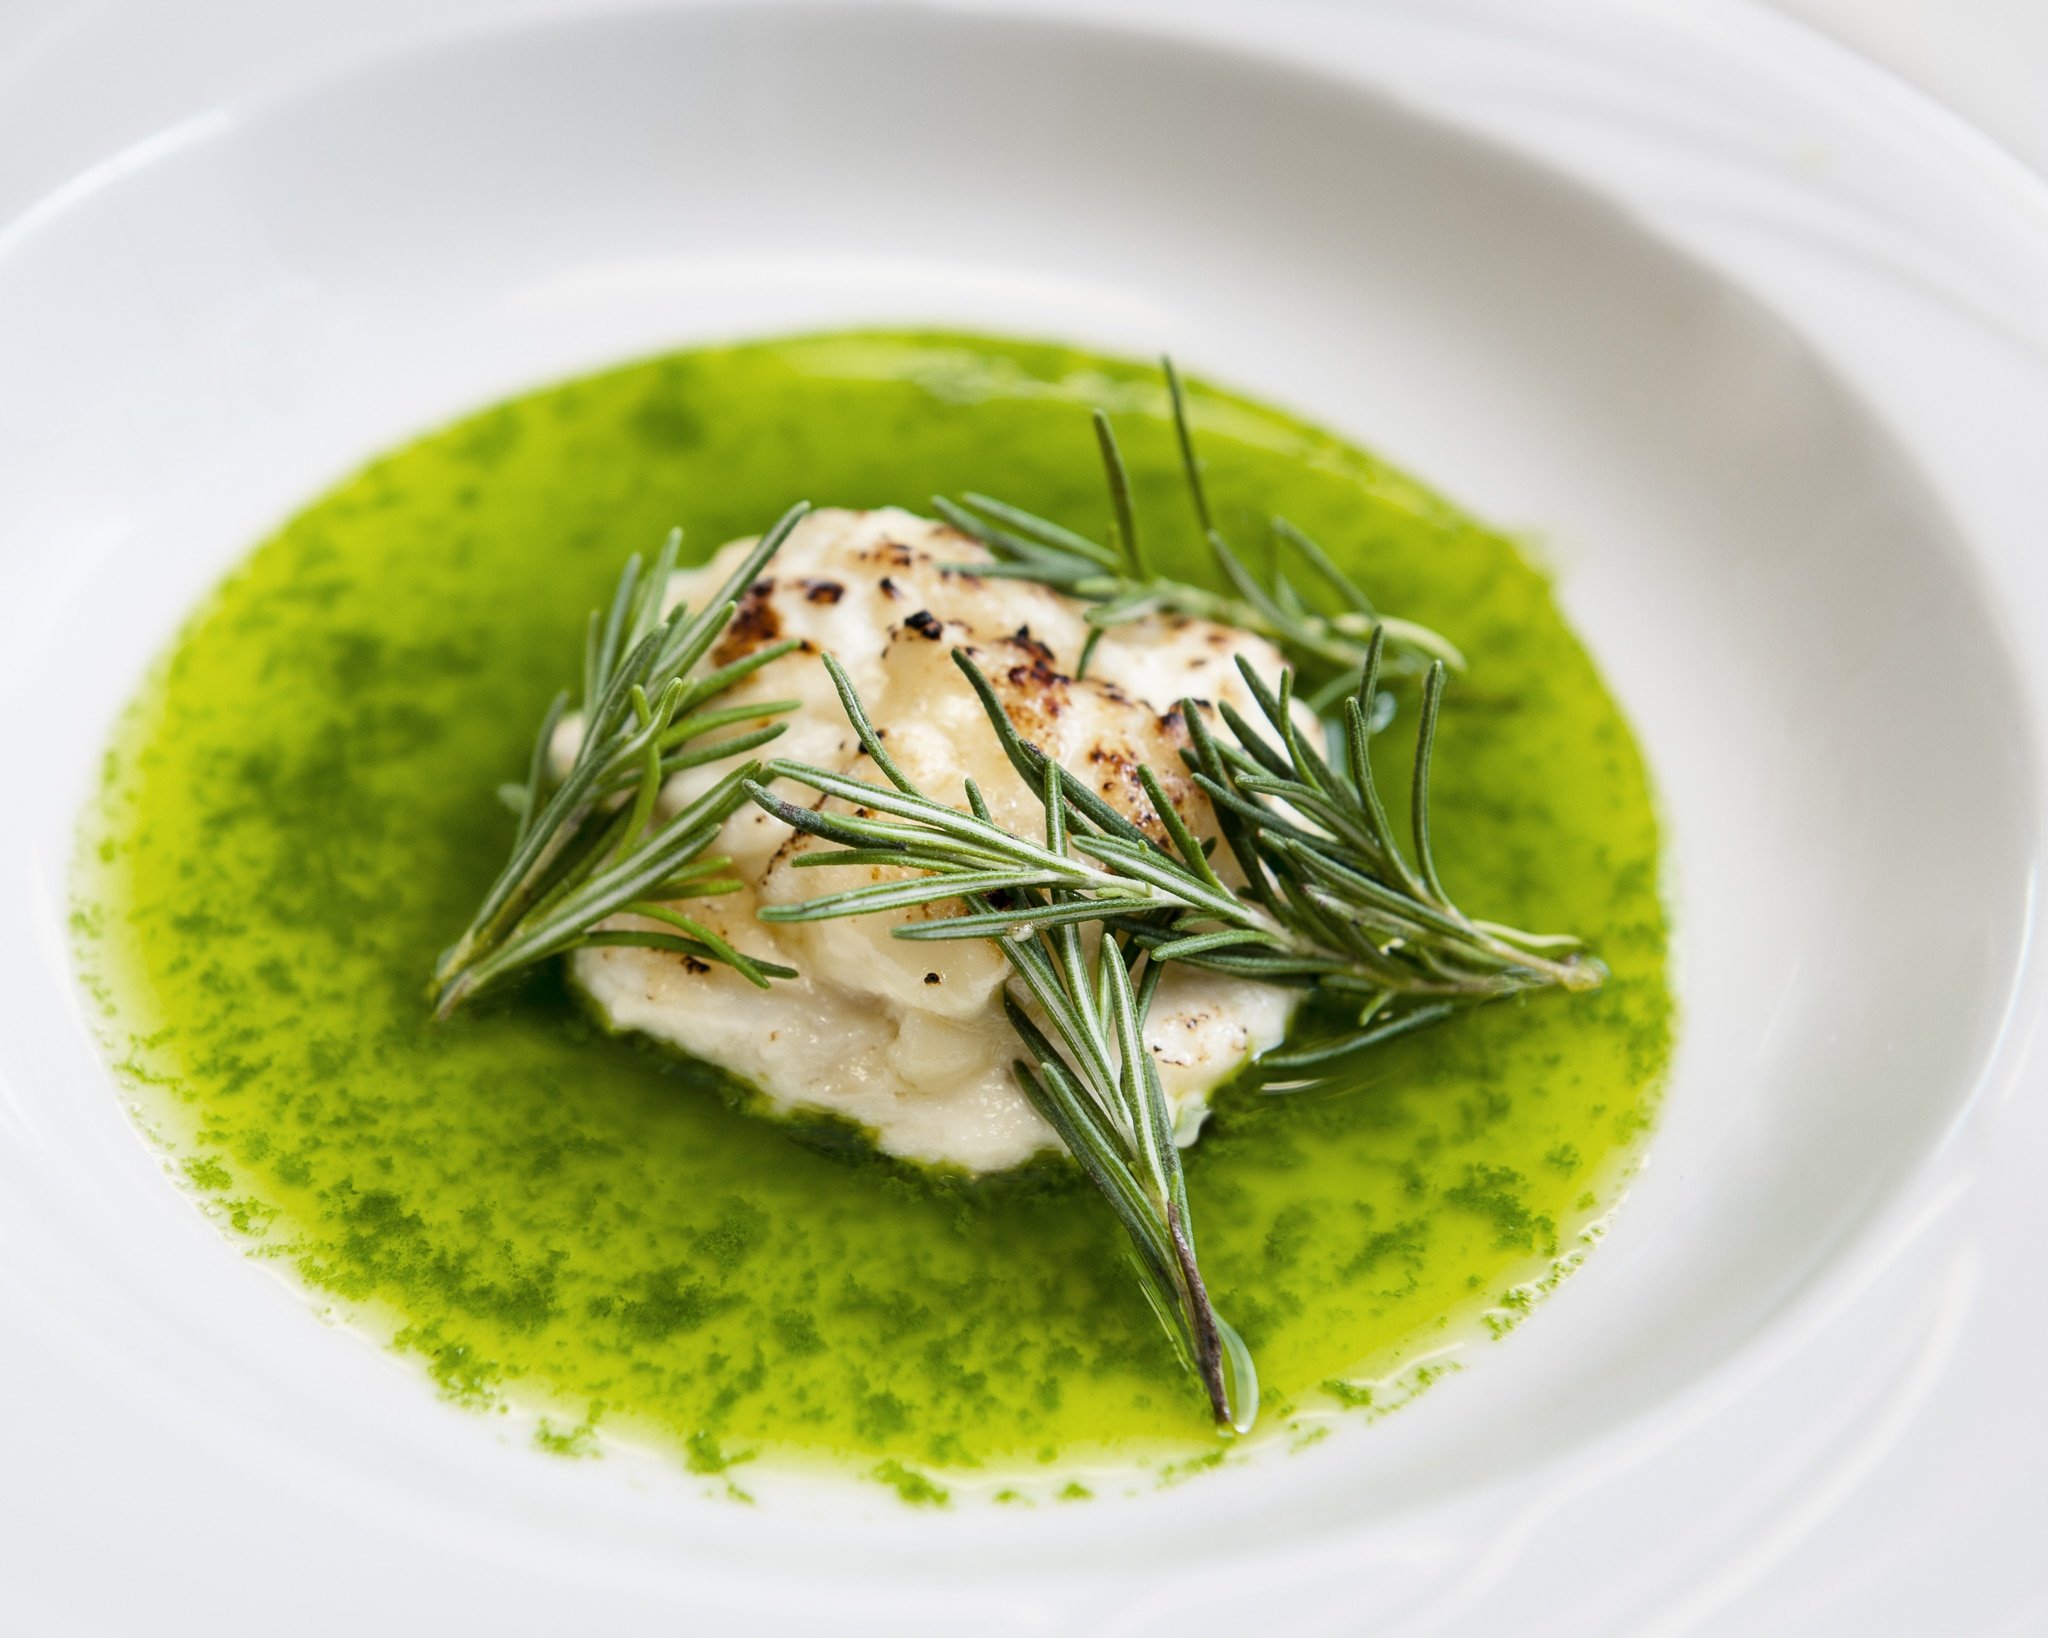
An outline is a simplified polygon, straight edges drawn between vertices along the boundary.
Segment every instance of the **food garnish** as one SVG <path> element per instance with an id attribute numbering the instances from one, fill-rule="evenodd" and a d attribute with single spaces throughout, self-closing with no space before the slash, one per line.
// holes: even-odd
<path id="1" fill-rule="evenodd" d="M 679 812 L 656 823 L 656 804 L 663 784 L 677 772 L 759 749 L 781 732 L 769 718 L 794 708 L 794 701 L 710 708 L 733 684 L 797 646 L 776 644 L 694 676 L 690 675 L 732 620 L 740 596 L 809 508 L 794 505 L 701 608 L 661 612 L 680 546 L 680 532 L 672 533 L 645 574 L 637 555 L 627 562 L 607 611 L 589 615 L 582 686 L 583 731 L 573 762 L 559 782 L 550 780 L 549 751 L 570 700 L 559 693 L 542 719 L 524 783 L 500 789 L 517 822 L 511 854 L 467 928 L 436 964 L 432 989 L 435 1017 L 444 1019 L 477 994 L 515 973 L 581 945 L 635 945 L 662 949 L 729 966 L 759 986 L 793 971 L 747 957 L 674 903 L 736 890 L 725 859 L 703 854 L 727 817 L 746 800 L 744 786 L 756 765 L 743 763 Z M 657 922 L 662 930 L 606 926 L 621 912 Z M 706 737 L 749 722 L 761 725 L 719 738 Z"/>
<path id="2" fill-rule="evenodd" d="M 1231 593 L 1164 575 L 1153 568 L 1141 543 L 1127 471 L 1110 417 L 1098 407 L 1091 416 L 1112 507 L 1106 543 L 983 494 L 933 498 L 934 507 L 948 522 L 989 547 L 999 565 L 974 565 L 976 573 L 1037 580 L 1085 603 L 1087 620 L 1098 632 L 1158 613 L 1187 615 L 1254 633 L 1275 642 L 1299 673 L 1314 682 L 1304 699 L 1321 714 L 1359 687 L 1375 631 L 1384 633 L 1383 671 L 1390 678 L 1419 676 L 1437 659 L 1457 671 L 1467 663 L 1455 644 L 1426 626 L 1379 613 L 1366 593 L 1312 538 L 1282 516 L 1271 518 L 1274 554 L 1268 582 L 1257 577 L 1216 525 L 1202 479 L 1180 378 L 1170 359 L 1163 361 L 1181 468 L 1200 533 Z M 1289 556 L 1310 573 L 1340 604 L 1334 612 L 1319 612 L 1287 574 Z M 1078 673 L 1087 671 L 1088 651 L 1084 650 Z"/>

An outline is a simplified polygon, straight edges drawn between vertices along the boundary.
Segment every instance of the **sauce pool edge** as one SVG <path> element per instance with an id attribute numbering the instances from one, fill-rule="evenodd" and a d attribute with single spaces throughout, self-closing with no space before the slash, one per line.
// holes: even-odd
<path id="1" fill-rule="evenodd" d="M 929 494 L 978 489 L 1087 527 L 1105 512 L 1086 407 L 1115 413 L 1144 518 L 1186 513 L 1153 368 L 1049 346 L 953 335 L 847 334 L 672 353 L 519 396 L 374 461 L 262 542 L 191 618 L 129 710 L 81 833 L 77 943 L 110 1057 L 141 1123 L 225 1228 L 421 1365 L 449 1400 L 538 1411 L 537 1444 L 574 1455 L 616 1436 L 659 1444 L 705 1474 L 748 1456 L 865 1472 L 914 1502 L 1020 1475 L 1049 1486 L 1089 1463 L 1173 1473 L 1219 1448 L 1084 1183 L 1045 1165 L 979 1185 L 925 1177 L 753 1117 L 718 1073 L 604 1037 L 551 978 L 437 1031 L 420 1001 L 426 970 L 502 857 L 506 821 L 491 792 L 522 765 L 532 722 L 579 662 L 582 611 L 605 595 L 621 561 L 683 522 L 689 557 L 762 527 L 792 499 L 925 510 Z M 1388 1383 L 1448 1337 L 1511 1326 L 1612 1207 L 1651 1121 L 1672 1031 L 1653 801 L 1641 753 L 1539 574 L 1506 539 L 1379 461 L 1277 411 L 1196 384 L 1192 398 L 1213 503 L 1232 537 L 1255 542 L 1278 511 L 1324 542 L 1383 607 L 1443 629 L 1473 660 L 1446 700 L 1433 798 L 1452 893 L 1505 921 L 1582 930 L 1614 974 L 1598 994 L 1501 1003 L 1370 1055 L 1346 1094 L 1303 1102 L 1226 1089 L 1187 1167 L 1206 1274 L 1259 1358 L 1272 1434 L 1302 1438 L 1334 1404 L 1383 1409 Z M 1172 570 L 1200 574 L 1193 524 L 1147 542 Z"/>

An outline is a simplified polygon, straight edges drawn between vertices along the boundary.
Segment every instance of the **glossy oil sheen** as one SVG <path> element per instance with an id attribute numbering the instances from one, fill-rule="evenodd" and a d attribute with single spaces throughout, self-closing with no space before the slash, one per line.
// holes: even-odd
<path id="1" fill-rule="evenodd" d="M 1117 1230 L 1074 1174 L 1052 1163 L 976 1184 L 875 1161 L 842 1135 L 760 1119 L 718 1074 L 599 1032 L 551 976 L 442 1027 L 427 1021 L 425 978 L 502 860 L 509 823 L 492 790 L 521 770 L 533 722 L 579 664 L 583 610 L 607 594 L 622 560 L 680 522 L 694 555 L 763 526 L 795 499 L 864 507 L 977 488 L 1094 530 L 1106 511 L 1085 407 L 1117 412 L 1154 553 L 1201 573 L 1153 371 L 1067 350 L 954 336 L 854 335 L 682 353 L 579 380 L 496 407 L 374 463 L 265 541 L 191 619 L 121 726 L 80 850 L 78 946 L 137 1117 L 218 1221 L 406 1354 L 455 1402 L 539 1409 L 538 1444 L 575 1453 L 615 1433 L 663 1442 L 699 1472 L 748 1456 L 832 1460 L 930 1502 L 971 1474 L 1070 1474 L 1081 1462 L 1204 1463 L 1218 1443 L 1119 1254 Z M 1474 658 L 1445 708 L 1435 779 L 1436 840 L 1448 887 L 1476 915 L 1588 934 L 1614 974 L 1600 994 L 1502 1003 L 1371 1055 L 1340 1095 L 1293 1099 L 1228 1089 L 1187 1167 L 1209 1286 L 1257 1354 L 1272 1430 L 1407 1391 L 1445 1340 L 1506 1329 L 1588 1243 L 1648 1122 L 1671 1038 L 1655 820 L 1641 754 L 1542 578 L 1506 539 L 1373 458 L 1269 408 L 1199 389 L 1194 408 L 1219 521 L 1243 543 L 1277 510 L 1323 540 L 1387 608 L 1442 628 Z M 1378 745 L 1398 797 L 1411 710 Z"/>

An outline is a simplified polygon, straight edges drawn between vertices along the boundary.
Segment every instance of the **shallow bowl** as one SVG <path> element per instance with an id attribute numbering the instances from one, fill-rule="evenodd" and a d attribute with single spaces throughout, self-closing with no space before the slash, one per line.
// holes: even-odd
<path id="1" fill-rule="evenodd" d="M 523 1617 L 573 1594 L 773 1610 L 965 1607 L 1029 1563 L 1046 1587 L 1291 1551 L 1557 1464 L 1682 1399 L 1801 1308 L 1892 1208 L 1982 1087 L 2019 985 L 2042 824 L 2036 734 L 1970 534 L 1848 378 L 1764 302 L 1606 197 L 1459 125 L 1351 74 L 1138 22 L 877 6 L 781 4 L 597 14 L 463 33 L 184 124 L 61 191 L 0 238 L 0 689 L 14 741 L 0 855 L 0 1229 L 12 1266 L 0 1325 L 78 1418 L 109 1407 L 84 1469 L 204 1511 L 225 1507 L 244 1478 L 381 1542 L 425 1544 L 446 1578 Z M 188 606 L 266 529 L 367 455 L 494 397 L 583 368 L 697 340 L 866 323 L 966 326 L 1177 358 L 1377 448 L 1494 521 L 1529 532 L 1648 748 L 1667 819 L 1682 1041 L 1650 1159 L 1599 1253 L 1531 1323 L 1401 1416 L 1168 1493 L 1027 1517 L 923 1517 L 833 1485 L 793 1485 L 755 1513 L 711 1501 L 651 1458 L 573 1467 L 532 1457 L 347 1335 L 309 1324 L 306 1300 L 237 1256 L 165 1181 L 122 1115 L 74 997 L 63 935 L 72 826 L 114 714 Z M 780 1573 L 800 1526 L 806 1576 Z"/>

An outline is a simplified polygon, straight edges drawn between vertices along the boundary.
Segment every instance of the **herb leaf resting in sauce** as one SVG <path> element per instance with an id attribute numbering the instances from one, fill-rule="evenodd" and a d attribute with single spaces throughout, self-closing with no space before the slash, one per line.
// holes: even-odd
<path id="1" fill-rule="evenodd" d="M 1357 693 L 1345 700 L 1343 773 L 1306 746 L 1292 715 L 1292 673 L 1282 673 L 1277 694 L 1240 659 L 1239 667 L 1281 743 L 1277 746 L 1224 705 L 1236 746 L 1213 735 L 1193 699 L 1178 703 L 1193 743 L 1183 753 L 1246 880 L 1241 889 L 1223 881 L 1147 766 L 1137 775 L 1173 846 L 1162 846 L 1018 734 L 991 687 L 963 650 L 954 651 L 1013 767 L 1040 798 L 1046 833 L 1042 846 L 998 827 L 970 778 L 965 814 L 919 791 L 891 759 L 839 665 L 824 657 L 849 720 L 887 787 L 794 762 L 770 761 L 760 778 L 789 779 L 853 806 L 849 814 L 788 803 L 750 777 L 747 794 L 793 828 L 837 846 L 797 857 L 796 866 L 885 865 L 923 873 L 761 910 L 764 920 L 807 921 L 872 913 L 959 896 L 967 913 L 898 926 L 893 936 L 914 940 L 995 939 L 1059 1040 L 1057 1046 L 1011 995 L 1005 1010 L 1034 1061 L 1013 1066 L 1020 1086 L 1087 1172 L 1128 1232 L 1160 1319 L 1189 1352 L 1218 1422 L 1246 1432 L 1257 1412 L 1256 1377 L 1248 1350 L 1212 1307 L 1197 1265 L 1172 1123 L 1141 1029 L 1165 964 L 1176 959 L 1261 981 L 1314 988 L 1357 1009 L 1354 1029 L 1263 1060 L 1266 1069 L 1309 1070 L 1445 1018 L 1464 1005 L 1540 988 L 1596 989 L 1606 973 L 1569 935 L 1536 935 L 1467 917 L 1444 893 L 1429 842 L 1429 770 L 1446 668 L 1436 660 L 1426 673 L 1412 787 L 1412 866 L 1394 839 L 1370 766 L 1368 741 L 1385 633 L 1373 631 Z M 1091 973 L 1083 926 L 1100 929 Z M 1298 1091 L 1321 1082 L 1313 1075 L 1268 1090 Z"/>
<path id="2" fill-rule="evenodd" d="M 1006 992 L 1004 1012 L 1033 1059 L 1013 1066 L 1019 1085 L 1102 1194 L 1128 1233 L 1149 1300 L 1204 1386 L 1217 1421 L 1245 1433 L 1257 1416 L 1258 1384 L 1250 1352 L 1235 1330 L 1215 1312 L 1199 1270 L 1173 1115 L 1151 1056 L 1143 1047 L 1144 1026 L 1165 962 L 1128 933 L 1106 926 L 1092 956 L 1084 945 L 1080 923 L 1104 921 L 1104 905 L 1064 873 L 1072 824 L 1090 829 L 1101 800 L 1065 778 L 1057 761 L 1041 756 L 1028 765 L 1045 817 L 1043 847 L 996 826 L 972 778 L 964 782 L 970 815 L 942 806 L 920 792 L 891 757 L 837 660 L 823 657 L 857 738 L 891 786 L 872 786 L 796 763 L 772 762 L 762 777 L 787 777 L 859 803 L 856 815 L 830 815 L 783 801 L 750 778 L 746 788 L 755 801 L 798 831 L 842 844 L 837 850 L 798 855 L 796 865 L 907 864 L 933 859 L 934 874 L 762 911 L 765 920 L 806 920 L 960 896 L 969 914 L 923 925 L 942 937 L 994 937 L 1036 1009 L 1035 1014 Z M 994 698 L 983 696 L 1009 747 L 1020 744 Z M 914 856 L 903 832 L 913 828 L 927 851 Z M 912 820 L 912 826 L 873 820 L 872 810 Z M 954 656 L 979 684 L 979 676 L 957 650 Z M 1167 820 L 1192 849 L 1177 817 Z"/>
<path id="3" fill-rule="evenodd" d="M 526 781 L 502 791 L 517 820 L 511 855 L 462 936 L 438 959 L 431 990 L 436 1017 L 447 1018 L 467 999 L 509 975 L 581 945 L 640 945 L 727 965 L 761 987 L 793 970 L 749 958 L 706 926 L 675 908 L 675 902 L 737 890 L 727 859 L 702 855 L 725 821 L 745 800 L 744 785 L 757 766 L 744 763 L 661 824 L 654 821 L 661 786 L 674 773 L 755 750 L 780 735 L 781 726 L 769 722 L 719 739 L 705 736 L 795 709 L 794 700 L 708 709 L 739 680 L 795 649 L 795 642 L 773 644 L 695 677 L 689 675 L 729 625 L 743 592 L 809 508 L 798 503 L 781 518 L 701 609 L 661 612 L 681 541 L 673 531 L 646 574 L 637 555 L 627 562 L 607 611 L 591 613 L 585 641 L 581 738 L 572 764 L 550 794 L 547 790 L 550 747 L 569 703 L 566 692 L 556 695 L 537 732 Z M 621 912 L 659 924 L 654 928 L 604 926 Z"/>

